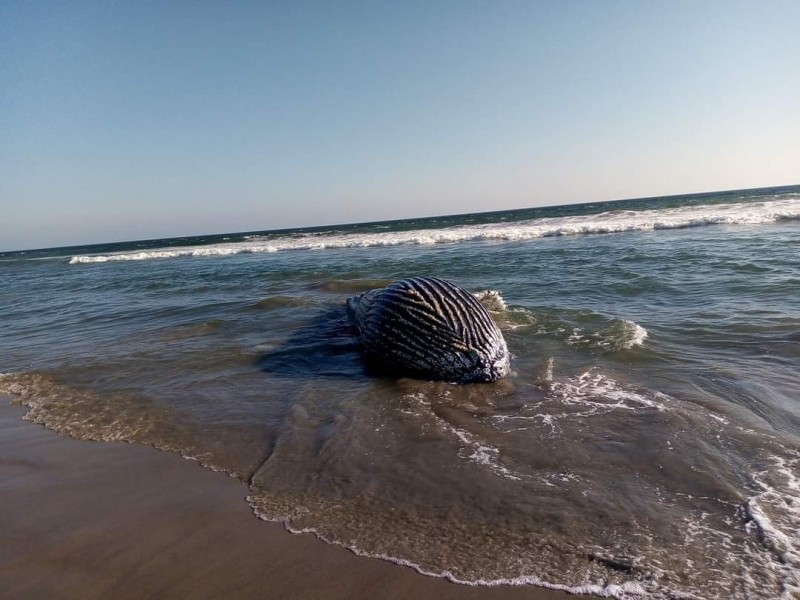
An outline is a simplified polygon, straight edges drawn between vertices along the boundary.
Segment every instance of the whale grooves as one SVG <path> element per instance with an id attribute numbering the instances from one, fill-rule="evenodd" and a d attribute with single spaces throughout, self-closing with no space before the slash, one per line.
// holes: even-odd
<path id="1" fill-rule="evenodd" d="M 348 309 L 357 329 L 365 359 L 369 367 L 383 373 L 447 381 L 457 383 L 490 382 L 503 378 L 510 370 L 508 348 L 501 332 L 484 306 L 470 293 L 452 282 L 432 277 L 413 277 L 397 281 L 383 288 L 369 291 L 349 299 Z"/>

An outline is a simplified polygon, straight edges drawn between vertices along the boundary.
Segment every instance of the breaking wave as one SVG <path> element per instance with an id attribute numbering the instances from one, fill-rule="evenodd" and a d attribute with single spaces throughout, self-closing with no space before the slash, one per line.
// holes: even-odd
<path id="1" fill-rule="evenodd" d="M 622 319 L 624 320 L 614 320 L 610 326 L 593 332 L 585 332 L 580 328 L 574 328 L 566 341 L 569 345 L 589 347 L 611 352 L 623 350 L 630 350 L 638 346 L 642 346 L 649 335 L 646 329 L 632 320 Z"/>
<path id="2" fill-rule="evenodd" d="M 575 235 L 600 234 L 695 227 L 710 225 L 756 225 L 800 218 L 800 197 L 791 196 L 777 200 L 743 203 L 687 206 L 641 211 L 621 210 L 589 215 L 558 217 L 476 225 L 460 225 L 446 228 L 388 232 L 309 234 L 298 235 L 250 236 L 246 241 L 187 247 L 175 247 L 91 255 L 77 255 L 70 258 L 70 264 L 144 260 L 168 258 L 225 256 L 247 253 L 266 253 L 290 250 L 313 250 L 408 245 L 425 245 L 474 241 L 523 241 L 547 237 Z"/>

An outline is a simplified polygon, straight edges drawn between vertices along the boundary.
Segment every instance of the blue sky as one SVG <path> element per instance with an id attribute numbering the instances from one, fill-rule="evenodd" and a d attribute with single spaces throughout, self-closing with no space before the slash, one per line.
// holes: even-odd
<path id="1" fill-rule="evenodd" d="M 800 183 L 800 1 L 606 1 L 242 2 L 5 2 L 0 3 L 0 249 L 9 249 L 337 223 Z"/>

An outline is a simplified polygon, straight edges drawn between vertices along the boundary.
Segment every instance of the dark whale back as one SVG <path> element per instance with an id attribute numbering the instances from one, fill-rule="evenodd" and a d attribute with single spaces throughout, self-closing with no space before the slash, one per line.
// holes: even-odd
<path id="1" fill-rule="evenodd" d="M 414 277 L 395 282 L 384 288 L 370 291 L 350 299 L 348 305 L 358 330 L 365 356 L 371 365 L 394 373 L 462 383 L 495 381 L 507 375 L 509 368 L 509 357 L 505 340 L 486 309 L 472 294 L 452 283 L 438 278 Z"/>

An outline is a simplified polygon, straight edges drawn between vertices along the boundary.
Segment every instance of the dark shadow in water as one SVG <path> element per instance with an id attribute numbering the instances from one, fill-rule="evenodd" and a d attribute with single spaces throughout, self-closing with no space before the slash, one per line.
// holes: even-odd
<path id="1" fill-rule="evenodd" d="M 257 366 L 264 372 L 283 378 L 298 379 L 326 378 L 339 379 L 360 379 L 366 377 L 366 370 L 362 357 L 356 331 L 350 320 L 346 307 L 342 306 L 323 311 L 310 323 L 298 329 L 279 347 L 259 357 L 256 361 Z"/>

